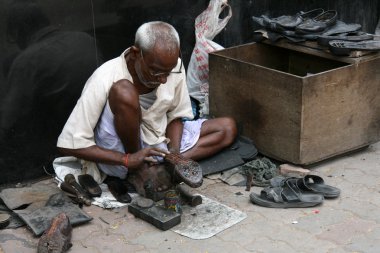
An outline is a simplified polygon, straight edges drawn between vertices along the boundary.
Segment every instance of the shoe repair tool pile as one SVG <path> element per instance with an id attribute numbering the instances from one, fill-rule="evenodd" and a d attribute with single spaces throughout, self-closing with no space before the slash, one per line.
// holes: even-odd
<path id="1" fill-rule="evenodd" d="M 186 204 L 192 207 L 202 204 L 202 196 L 190 192 L 187 185 L 181 183 L 172 189 L 165 192 L 164 197 L 164 205 L 155 202 L 151 199 L 145 198 L 140 196 L 133 200 L 128 206 L 128 211 L 137 217 L 151 224 L 164 231 L 169 229 L 177 225 L 181 222 L 181 218 L 182 206 Z"/>
<path id="2" fill-rule="evenodd" d="M 174 187 L 165 191 L 162 195 L 164 202 L 164 206 L 154 202 L 159 200 L 154 197 L 159 195 L 153 194 L 147 194 L 150 192 L 146 192 L 145 197 L 147 198 L 139 197 L 132 202 L 128 207 L 128 211 L 137 217 L 151 224 L 164 231 L 169 229 L 175 226 L 181 222 L 182 205 L 187 204 L 193 207 L 202 204 L 202 197 L 197 194 L 192 194 L 187 187 L 197 188 L 201 186 L 203 182 L 202 170 L 199 164 L 178 154 L 169 154 L 165 156 L 165 164 L 171 175 Z"/>
<path id="3" fill-rule="evenodd" d="M 60 188 L 76 203 L 81 206 L 83 205 L 90 206 L 91 204 L 91 199 L 94 197 L 99 197 L 102 192 L 100 187 L 90 175 L 79 175 L 78 177 L 79 185 L 73 174 L 67 174 L 64 179 L 64 182 L 60 183 Z"/>
<path id="4" fill-rule="evenodd" d="M 304 177 L 287 177 L 279 176 L 275 177 L 270 180 L 271 185 L 265 188 L 258 194 L 252 192 L 250 195 L 251 202 L 260 206 L 274 208 L 291 208 L 312 207 L 323 203 L 324 199 L 331 198 L 337 198 L 340 194 L 340 189 L 326 184 L 322 178 L 316 175 L 307 175 Z"/>
<path id="5" fill-rule="evenodd" d="M 274 42 L 281 38 L 286 38 L 291 41 L 296 43 L 308 40 L 316 41 L 320 46 L 328 48 L 333 55 L 348 56 L 353 51 L 380 51 L 380 41 L 374 39 L 374 35 L 361 31 L 361 24 L 348 24 L 337 19 L 338 13 L 334 10 L 325 10 L 319 8 L 305 12 L 302 11 L 294 15 L 285 15 L 273 18 L 263 15 L 259 17 L 252 16 L 252 20 L 267 30 L 268 38 Z M 259 32 L 255 32 L 255 41 L 259 42 L 263 40 L 263 35 Z"/>

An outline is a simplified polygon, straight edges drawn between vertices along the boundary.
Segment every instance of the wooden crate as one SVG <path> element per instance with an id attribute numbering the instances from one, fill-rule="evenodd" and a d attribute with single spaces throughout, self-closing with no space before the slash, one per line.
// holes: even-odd
<path id="1" fill-rule="evenodd" d="M 215 116 L 232 116 L 243 129 L 243 134 L 253 139 L 259 151 L 266 156 L 296 164 L 305 165 L 313 163 L 366 146 L 380 140 L 380 53 L 375 53 L 356 58 L 336 57 L 327 52 L 304 46 L 296 46 L 286 43 L 273 45 L 262 43 L 251 43 L 211 53 L 209 57 L 209 89 L 210 115 Z"/>

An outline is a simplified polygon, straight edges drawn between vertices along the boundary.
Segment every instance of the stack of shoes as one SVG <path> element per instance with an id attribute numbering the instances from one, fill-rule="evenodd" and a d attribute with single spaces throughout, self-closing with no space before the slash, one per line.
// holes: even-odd
<path id="1" fill-rule="evenodd" d="M 252 20 L 267 30 L 268 38 L 273 42 L 281 38 L 286 38 L 293 42 L 303 42 L 307 40 L 317 40 L 322 37 L 321 42 L 327 44 L 326 40 L 332 40 L 331 36 L 340 36 L 347 39 L 360 41 L 373 39 L 369 34 L 360 33 L 361 25 L 359 24 L 347 24 L 337 19 L 338 13 L 334 10 L 329 10 L 325 11 L 320 8 L 318 9 L 312 10 L 305 12 L 300 12 L 292 16 L 282 16 L 275 18 L 271 18 L 267 16 L 263 15 L 260 17 L 252 17 Z M 256 33 L 255 31 L 255 37 L 259 38 Z"/>
<path id="2" fill-rule="evenodd" d="M 128 188 L 126 182 L 126 180 L 123 180 L 117 177 L 107 176 L 107 177 L 104 182 L 106 185 L 107 183 L 108 188 L 117 201 L 123 203 L 130 203 L 132 200 L 131 196 L 128 193 Z"/>
<path id="3" fill-rule="evenodd" d="M 271 31 L 276 32 L 290 31 L 294 31 L 296 27 L 306 20 L 306 21 L 315 17 L 323 13 L 325 11 L 322 9 L 316 9 L 306 12 L 300 12 L 293 16 L 289 15 L 285 15 L 274 18 L 271 18 L 265 15 L 263 15 L 260 17 L 252 17 L 253 21 L 257 22 L 257 23 Z"/>
<path id="4" fill-rule="evenodd" d="M 316 175 L 307 175 L 301 178 L 293 177 L 285 177 L 279 176 L 271 179 L 271 185 L 263 189 L 260 194 L 252 193 L 250 195 L 250 199 L 252 203 L 260 206 L 274 208 L 294 208 L 311 207 L 319 205 L 323 203 L 324 199 L 331 198 L 337 198 L 340 194 L 340 189 L 326 184 L 322 178 Z"/>

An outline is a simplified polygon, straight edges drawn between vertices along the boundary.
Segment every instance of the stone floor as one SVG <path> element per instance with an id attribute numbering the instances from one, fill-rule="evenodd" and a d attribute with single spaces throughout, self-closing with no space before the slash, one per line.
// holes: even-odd
<path id="1" fill-rule="evenodd" d="M 105 210 L 95 206 L 84 207 L 85 211 L 94 218 L 91 222 L 74 228 L 72 240 L 73 246 L 69 251 L 82 253 L 91 252 L 179 252 L 183 253 L 190 252 L 210 253 L 215 252 L 268 252 L 272 253 L 279 252 L 290 253 L 295 252 L 332 252 L 336 253 L 351 252 L 379 253 L 380 240 L 380 141 L 366 149 L 352 154 L 327 161 L 311 167 L 312 173 L 323 177 L 327 184 L 335 186 L 342 190 L 341 196 L 337 199 L 327 200 L 320 206 L 311 208 L 277 209 L 266 208 L 254 205 L 249 200 L 249 192 L 245 191 L 245 187 L 230 186 L 218 180 L 205 179 L 204 184 L 195 191 L 219 202 L 246 213 L 248 218 L 208 239 L 200 240 L 194 240 L 180 235 L 170 230 L 162 231 L 128 213 L 127 208 L 122 208 L 111 210 Z M 38 241 L 26 227 L 21 228 L 0 230 L 0 252 L 9 253 L 13 252 L 22 253 L 35 252 Z M 259 192 L 262 188 L 254 187 L 250 191 Z M 54 183 L 48 179 L 41 183 Z"/>

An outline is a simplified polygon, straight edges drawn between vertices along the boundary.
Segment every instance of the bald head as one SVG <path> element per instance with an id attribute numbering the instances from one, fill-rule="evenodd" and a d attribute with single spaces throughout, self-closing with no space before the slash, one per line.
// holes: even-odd
<path id="1" fill-rule="evenodd" d="M 174 54 L 177 53 L 180 46 L 180 42 L 178 33 L 173 26 L 167 23 L 159 21 L 154 21 L 152 22 L 145 23 L 139 27 L 136 33 L 135 38 L 135 46 L 141 49 L 146 52 L 151 50 L 156 47 L 160 48 L 165 47 L 166 52 Z"/>

